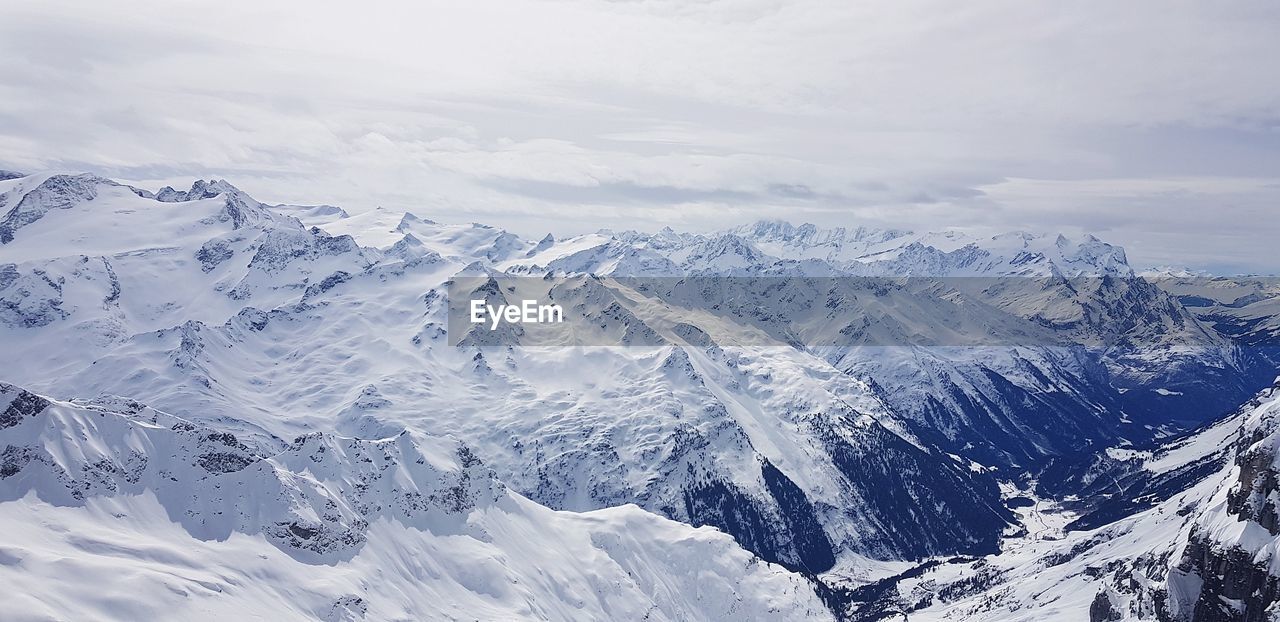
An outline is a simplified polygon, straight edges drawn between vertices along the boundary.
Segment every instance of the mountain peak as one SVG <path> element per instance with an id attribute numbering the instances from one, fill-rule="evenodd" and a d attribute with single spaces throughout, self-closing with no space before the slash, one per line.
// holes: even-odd
<path id="1" fill-rule="evenodd" d="M 0 210 L 8 210 L 0 220 L 0 244 L 6 244 L 12 241 L 17 230 L 38 221 L 51 210 L 69 209 L 97 198 L 101 186 L 123 187 L 122 184 L 88 173 L 75 174 L 54 174 L 43 177 L 33 176 L 18 182 L 18 186 L 0 196 Z M 39 181 L 33 188 L 27 185 Z"/>
<path id="2" fill-rule="evenodd" d="M 798 226 L 781 219 L 764 219 L 750 225 L 740 226 L 729 231 L 753 241 L 780 243 L 796 246 L 859 244 L 863 246 L 887 241 L 909 235 L 911 231 L 896 229 L 885 229 L 860 226 L 850 229 L 843 227 L 823 228 L 811 223 L 803 223 Z"/>
<path id="3" fill-rule="evenodd" d="M 156 200 L 163 202 L 185 202 L 216 197 L 221 194 L 244 193 L 239 189 L 225 180 L 211 180 L 196 179 L 188 191 L 179 191 L 170 186 L 166 186 L 160 189 L 155 195 Z"/>
<path id="4" fill-rule="evenodd" d="M 437 222 L 417 216 L 411 212 L 405 211 L 401 219 L 396 228 L 397 231 L 404 231 L 415 224 L 432 225 L 438 224 Z"/>

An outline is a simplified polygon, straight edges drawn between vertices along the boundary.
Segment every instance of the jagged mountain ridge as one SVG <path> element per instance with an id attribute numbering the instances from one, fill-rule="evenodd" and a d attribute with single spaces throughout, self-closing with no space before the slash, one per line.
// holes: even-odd
<path id="1" fill-rule="evenodd" d="M 511 237 L 486 226 L 437 227 L 424 219 L 401 217 L 393 225 L 400 240 L 384 249 L 361 247 L 350 237 L 305 228 L 237 192 L 208 198 L 200 183 L 184 203 L 154 203 L 139 195 L 127 212 L 162 209 L 171 217 L 225 212 L 230 199 L 247 214 L 241 220 L 198 217 L 186 250 L 117 252 L 105 257 L 53 258 L 19 274 L 4 292 L 44 311 L 22 315 L 11 343 L 32 359 L 56 333 L 85 347 L 45 361 L 80 394 L 125 393 L 192 417 L 218 422 L 250 438 L 288 437 L 330 427 L 361 437 L 388 435 L 405 426 L 444 430 L 472 442 L 508 483 L 552 507 L 580 510 L 634 502 L 674 518 L 725 528 L 764 557 L 801 569 L 825 571 L 841 553 L 915 557 L 953 550 L 993 551 L 1005 515 L 993 482 L 958 459 L 910 441 L 874 418 L 886 415 L 864 388 L 799 352 L 786 369 L 781 360 L 733 350 L 682 362 L 670 347 L 638 357 L 612 351 L 591 364 L 615 371 L 609 391 L 580 395 L 549 372 L 564 357 L 529 353 L 478 356 L 442 345 L 440 286 L 450 275 L 480 260 L 486 252 L 476 235 L 501 248 Z M 882 451 L 908 466 L 903 496 L 882 495 L 874 481 L 902 466 L 873 458 Z M 191 287 L 161 289 L 147 283 L 161 266 Z M 343 346 L 379 334 L 377 354 Z M 384 397 L 375 409 L 355 394 L 372 386 Z M 38 291 L 23 285 L 52 276 L 58 287 Z M 20 381 L 40 383 L 54 377 L 32 369 Z M 613 414 L 632 400 L 635 417 L 619 421 Z M 245 413 L 297 411 L 284 420 Z M 313 392 L 312 378 L 329 378 L 330 389 Z M 796 388 L 772 380 L 785 368 Z M 495 406 L 493 391 L 509 393 L 512 399 Z M 789 419 L 781 437 L 772 428 Z M 376 295 L 358 294 L 360 288 L 376 288 Z M 460 393 L 449 386 L 478 387 Z"/>
<path id="2" fill-rule="evenodd" d="M 872 381 L 895 411 L 910 418 L 913 431 L 949 449 L 993 466 L 1031 468 L 1057 461 L 1084 443 L 1100 447 L 1121 439 L 1140 444 L 1199 424 L 1227 412 L 1269 380 L 1274 360 L 1254 344 L 1212 337 L 1218 333 L 1160 289 L 1140 280 L 1128 265 L 1123 250 L 1087 235 L 1076 241 L 1061 235 L 1007 234 L 984 239 L 957 232 L 915 234 L 903 231 L 822 229 L 767 221 L 712 235 L 628 232 L 564 240 L 542 253 L 504 263 L 506 270 L 534 274 L 543 272 L 600 273 L 624 277 L 655 274 L 766 277 L 914 276 L 926 281 L 935 277 L 951 284 L 970 279 L 983 284 L 1002 279 L 1065 279 L 1054 296 L 1077 302 L 1058 306 L 1047 317 L 1041 304 L 1020 308 L 1021 299 L 978 298 L 1018 317 L 1070 330 L 1102 325 L 1134 328 L 1114 342 L 1138 345 L 1088 353 L 1077 348 L 944 348 L 917 348 L 888 354 L 878 349 L 820 352 L 841 370 Z M 941 325 L 964 313 L 960 308 L 924 318 L 930 325 Z M 793 328 L 786 309 L 779 309 L 784 331 Z M 1072 284 L 1085 284 L 1093 293 L 1072 290 Z M 750 299 L 739 316 L 752 315 Z M 1060 389 L 1050 396 L 1047 385 Z M 1182 346 L 1200 344 L 1194 351 Z"/>
<path id="3" fill-rule="evenodd" d="M 231 433 L 180 419 L 125 398 L 63 403 L 8 385 L 0 385 L 0 512 L 8 529 L 0 539 L 0 574 L 9 586 L 23 586 L 6 606 L 8 615 L 113 618 L 250 613 L 278 619 L 472 619 L 476 617 L 707 619 L 822 619 L 828 615 L 807 581 L 754 558 L 725 535 L 709 529 L 696 530 L 629 507 L 578 515 L 553 512 L 509 492 L 463 443 L 408 432 L 386 439 L 362 440 L 317 433 L 299 437 L 277 454 L 261 454 Z M 131 593 L 147 595 L 122 607 L 119 596 L 99 601 L 85 596 L 117 582 L 101 569 L 131 564 Z M 63 528 L 25 541 L 10 530 L 43 523 Z"/>
<path id="4" fill-rule="evenodd" d="M 557 509 L 587 510 L 632 502 L 681 521 L 717 526 L 766 559 L 809 573 L 856 564 L 863 555 L 892 559 L 995 551 L 1008 517 L 994 480 L 1065 448 L 1131 441 L 1119 414 L 1131 409 L 1120 391 L 1099 391 L 1098 381 L 1167 366 L 1168 357 L 1124 364 L 1115 375 L 1100 361 L 1005 349 L 979 358 L 912 349 L 907 364 L 844 353 L 755 351 L 714 345 L 692 350 L 663 341 L 648 351 L 548 353 L 481 351 L 444 347 L 442 283 L 465 270 L 502 273 L 705 274 L 847 274 L 852 264 L 867 275 L 903 270 L 920 274 L 1060 274 L 1083 270 L 1088 258 L 1097 258 L 1102 270 L 1123 276 L 1123 253 L 1089 239 L 1073 251 L 1065 238 L 1015 236 L 1017 252 L 994 252 L 969 243 L 945 250 L 912 237 L 900 250 L 841 267 L 826 258 L 776 257 L 742 234 L 599 234 L 533 243 L 485 225 L 443 225 L 410 215 L 376 213 L 371 224 L 327 210 L 279 209 L 256 202 L 224 182 L 203 182 L 166 196 L 187 199 L 160 212 L 146 192 L 112 186 L 93 198 L 43 212 L 1 247 L 0 285 L 7 342 L 34 367 L 12 372 L 38 391 L 88 396 L 120 392 L 230 431 L 247 444 L 279 452 L 279 438 L 330 430 L 360 438 L 392 437 L 404 428 L 444 431 L 463 439 L 515 489 Z M 1139 377 L 1133 384 L 1157 414 L 1169 404 L 1196 398 L 1186 385 Z M 618 307 L 608 319 L 631 330 L 651 329 L 644 319 Z M 564 377 L 567 358 L 586 354 L 575 379 Z M 1226 404 L 1248 381 L 1226 391 L 1200 378 Z M 1192 413 L 1183 426 L 1214 418 L 1213 407 Z M 813 231 L 801 239 L 827 244 L 838 237 Z M 76 344 L 66 351 L 47 352 L 49 342 Z M 1217 359 L 1191 354 L 1186 366 Z M 918 399 L 919 394 L 943 396 L 936 404 Z M 1224 378 L 1239 370 L 1223 364 Z"/>

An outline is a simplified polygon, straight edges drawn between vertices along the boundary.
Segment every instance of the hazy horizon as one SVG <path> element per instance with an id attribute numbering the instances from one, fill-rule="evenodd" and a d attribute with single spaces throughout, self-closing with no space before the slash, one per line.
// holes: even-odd
<path id="1" fill-rule="evenodd" d="M 1014 230 L 1092 234 L 1125 248 L 1135 267 L 1169 265 L 1223 272 L 1279 272 L 1273 251 L 1280 191 L 1280 82 L 1268 78 L 1280 50 L 1280 6 L 1259 1 L 1214 8 L 1194 2 L 1092 3 L 1048 6 L 992 1 L 950 8 L 927 2 L 875 5 L 823 2 L 520 1 L 511 2 L 377 3 L 358 13 L 341 3 L 262 2 L 245 7 L 203 2 L 47 3 L 0 8 L 0 48 L 9 60 L 0 69 L 0 164 L 20 170 L 85 170 L 148 187 L 189 184 L 194 177 L 223 177 L 265 202 L 334 204 L 355 213 L 381 206 L 443 220 L 494 224 L 528 236 L 614 229 L 710 231 L 769 217 L 824 226 L 894 227 L 920 231 L 959 228 L 980 234 Z"/>

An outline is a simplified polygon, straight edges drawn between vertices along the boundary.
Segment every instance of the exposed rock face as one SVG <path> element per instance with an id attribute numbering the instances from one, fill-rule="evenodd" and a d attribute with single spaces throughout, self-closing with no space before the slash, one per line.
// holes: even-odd
<path id="1" fill-rule="evenodd" d="M 1089 609 L 1089 622 L 1115 622 L 1121 620 L 1123 616 L 1121 611 L 1117 610 L 1110 597 L 1108 591 L 1104 590 L 1097 594 Z"/>
<path id="2" fill-rule="evenodd" d="M 0 429 L 7 428 L 18 425 L 28 418 L 33 417 L 42 411 L 49 405 L 48 400 L 29 392 L 0 382 L 0 404 L 8 403 L 0 413 Z"/>
<path id="3" fill-rule="evenodd" d="M 1243 449 L 1236 462 L 1240 470 L 1237 485 L 1228 496 L 1227 511 L 1243 520 L 1252 521 L 1265 529 L 1273 536 L 1280 534 L 1277 515 L 1276 494 L 1278 487 L 1276 464 L 1276 449 L 1274 444 L 1264 442 L 1266 438 L 1262 430 L 1256 430 L 1244 440 Z"/>
<path id="4" fill-rule="evenodd" d="M 1191 610 L 1173 612 L 1178 619 L 1194 622 L 1262 622 L 1276 619 L 1275 605 L 1280 599 L 1280 573 L 1277 567 L 1276 548 L 1280 540 L 1280 518 L 1277 509 L 1280 470 L 1277 466 L 1277 449 L 1280 445 L 1280 433 L 1274 413 L 1267 413 L 1251 422 L 1252 428 L 1243 430 L 1236 462 L 1238 474 L 1226 498 L 1223 516 L 1208 515 L 1192 530 L 1183 554 L 1172 575 L 1182 580 L 1170 583 L 1175 596 L 1188 602 L 1195 597 Z M 1254 403 L 1273 397 L 1277 390 L 1273 388 Z"/>
<path id="5" fill-rule="evenodd" d="M 1091 620 L 1156 620 L 1180 622 L 1270 622 L 1276 620 L 1280 591 L 1280 520 L 1277 514 L 1280 435 L 1280 382 L 1247 403 L 1217 431 L 1211 428 L 1200 434 L 1205 437 L 1223 436 L 1218 448 L 1194 436 L 1173 444 L 1169 452 L 1185 452 L 1187 447 L 1201 446 L 1200 453 L 1184 454 L 1185 465 L 1149 478 L 1150 484 L 1131 487 L 1130 494 L 1167 500 L 1146 513 L 1156 520 L 1164 520 L 1171 527 L 1134 536 L 1148 539 L 1149 552 L 1114 560 L 1096 570 L 1105 587 L 1100 590 L 1089 610 Z M 1136 472 L 1150 476 L 1150 463 Z M 1192 496 L 1194 488 L 1202 491 L 1199 498 Z"/>
<path id="6" fill-rule="evenodd" d="M 1180 616 L 1176 618 L 1198 622 L 1264 622 L 1275 619 L 1269 610 L 1280 596 L 1280 579 L 1268 571 L 1269 563 L 1257 563 L 1250 552 L 1237 547 L 1228 546 L 1194 535 L 1188 543 L 1177 571 L 1186 575 L 1193 575 L 1203 580 L 1190 617 Z"/>
<path id="7" fill-rule="evenodd" d="M 88 174 L 79 175 L 52 175 L 20 197 L 0 220 L 0 244 L 12 243 L 16 230 L 40 220 L 49 210 L 66 209 L 97 197 L 99 184 L 119 185 L 113 182 Z M 0 196 L 0 207 L 8 203 L 8 197 Z"/>
<path id="8" fill-rule="evenodd" d="M 224 538 L 229 532 L 262 533 L 276 545 L 321 561 L 351 557 L 365 540 L 370 521 L 386 516 L 414 525 L 433 516 L 457 515 L 496 501 L 506 490 L 464 444 L 408 434 L 381 440 L 348 439 L 320 433 L 302 436 L 277 454 L 250 446 L 229 432 L 183 420 L 136 403 L 111 400 L 84 404 L 53 402 L 12 385 L 0 384 L 0 403 L 7 404 L 0 417 L 0 499 L 17 499 L 32 491 L 53 504 L 82 505 L 89 497 L 154 492 L 172 516 L 198 538 Z M 452 445 L 453 456 L 442 458 L 432 453 Z"/>

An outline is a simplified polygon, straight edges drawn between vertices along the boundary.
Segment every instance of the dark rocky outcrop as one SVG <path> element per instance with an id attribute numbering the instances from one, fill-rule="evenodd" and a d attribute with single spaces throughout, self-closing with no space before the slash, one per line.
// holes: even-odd
<path id="1" fill-rule="evenodd" d="M 0 396 L 11 395 L 12 397 L 4 411 L 0 413 L 0 429 L 7 428 L 17 425 L 25 419 L 36 415 L 49 406 L 50 402 L 44 398 L 14 386 L 0 383 Z"/>
<path id="2" fill-rule="evenodd" d="M 1280 597 L 1280 578 L 1270 572 L 1270 556 L 1258 560 L 1254 550 L 1262 539 L 1280 536 L 1280 518 L 1275 501 L 1280 487 L 1276 463 L 1277 432 L 1275 422 L 1264 417 L 1253 429 L 1247 430 L 1237 444 L 1239 450 L 1235 461 L 1239 474 L 1227 497 L 1226 511 L 1231 518 L 1245 523 L 1239 540 L 1223 542 L 1209 536 L 1200 524 L 1193 530 L 1181 558 L 1171 573 L 1171 582 L 1181 579 L 1192 584 L 1199 582 L 1198 592 L 1182 596 L 1195 598 L 1188 620 L 1192 622 L 1262 622 L 1274 619 L 1272 610 Z M 1275 394 L 1273 388 L 1263 396 Z"/>

